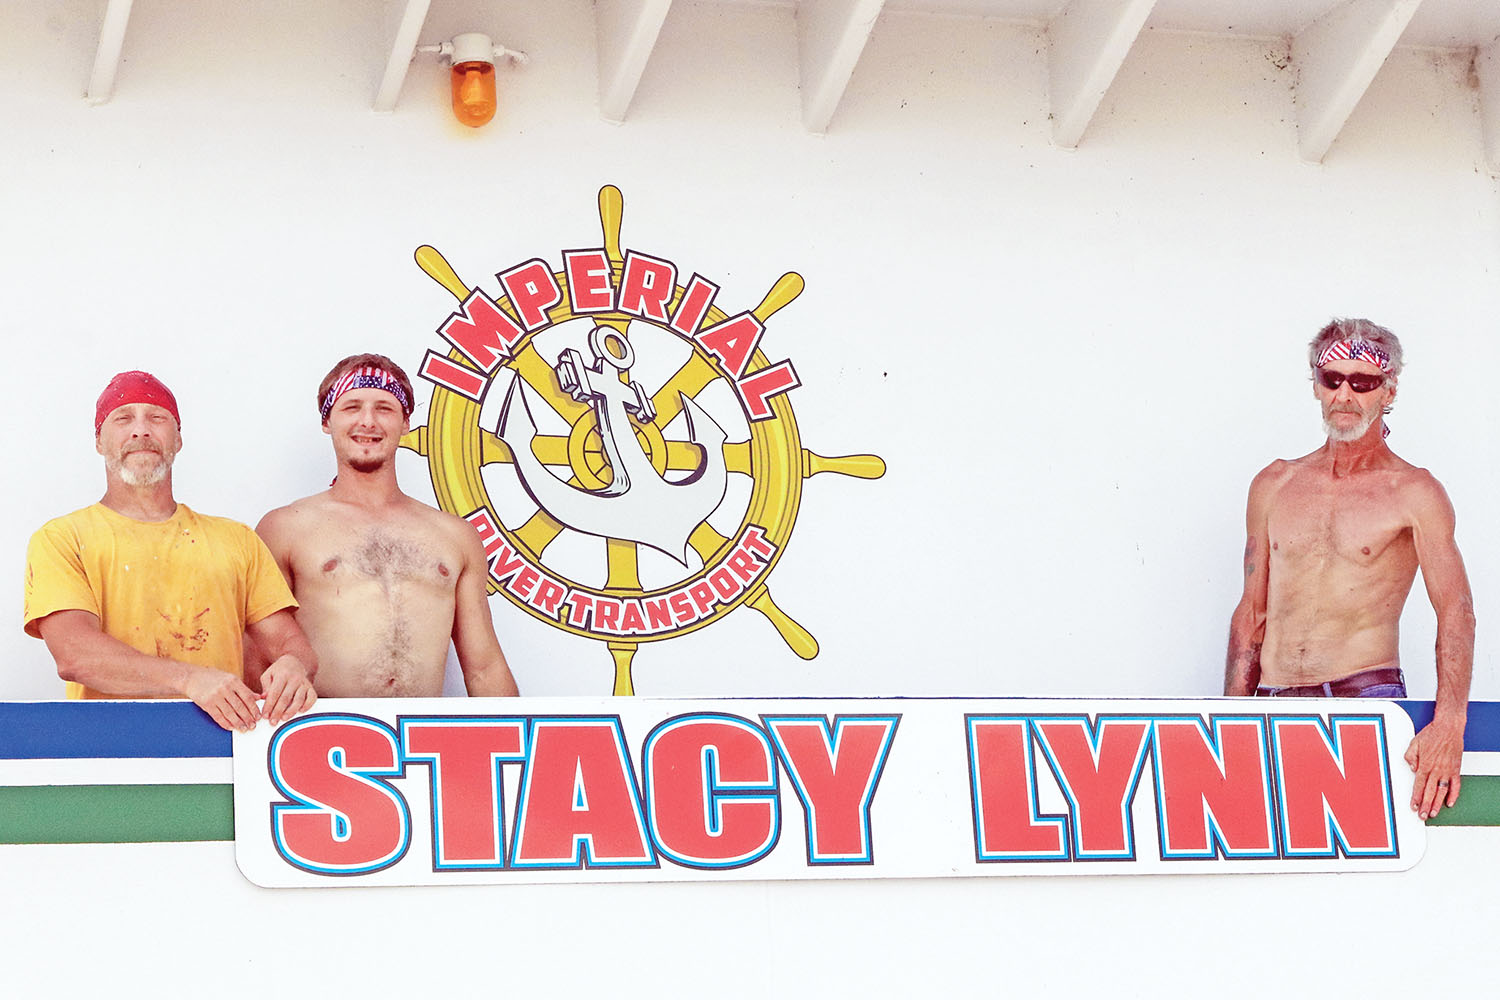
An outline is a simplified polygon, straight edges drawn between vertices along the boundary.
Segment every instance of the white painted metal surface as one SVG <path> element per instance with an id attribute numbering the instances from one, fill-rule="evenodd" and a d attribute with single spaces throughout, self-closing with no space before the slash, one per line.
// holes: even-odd
<path id="1" fill-rule="evenodd" d="M 797 20 L 800 63 L 800 82 L 804 125 L 811 132 L 820 133 L 826 130 L 880 13 L 884 0 L 803 0 L 798 9 Z"/>
<path id="2" fill-rule="evenodd" d="M 1348 0 L 1299 33 L 1292 42 L 1292 59 L 1297 71 L 1296 98 L 1299 149 L 1303 158 L 1312 162 L 1321 161 L 1395 45 L 1422 0 Z"/>
<path id="3" fill-rule="evenodd" d="M 1500 698 L 1499 446 L 1486 358 L 1500 310 L 1500 211 L 1469 74 L 1471 48 L 1411 49 L 1423 21 L 1453 6 L 1427 0 L 1367 90 L 1322 169 L 1299 163 L 1286 45 L 1238 32 L 1180 33 L 1162 20 L 1180 0 L 1160 0 L 1074 152 L 1051 143 L 1044 25 L 1063 5 L 1034 3 L 1020 22 L 912 10 L 887 0 L 823 137 L 801 126 L 794 7 L 674 2 L 622 129 L 599 120 L 594 8 L 585 0 L 527 4 L 433 4 L 426 42 L 477 28 L 533 53 L 493 124 L 475 133 L 451 121 L 442 66 L 418 60 L 396 116 L 368 113 L 393 36 L 365 0 L 275 4 L 136 3 L 116 101 L 91 110 L 78 98 L 98 41 L 100 3 L 0 3 L 0 218 L 0 316 L 15 424 L 1 509 L 1 691 L 8 698 L 58 698 L 62 689 L 43 644 L 20 633 L 21 554 L 36 525 L 97 498 L 104 482 L 90 424 L 94 395 L 113 372 L 143 366 L 167 379 L 183 408 L 185 447 L 174 468 L 181 497 L 198 510 L 247 520 L 327 485 L 333 462 L 312 401 L 317 380 L 338 357 L 373 348 L 414 367 L 455 302 L 412 263 L 412 249 L 433 242 L 475 286 L 521 261 L 599 244 L 598 187 L 615 182 L 626 194 L 622 242 L 717 283 L 727 312 L 753 307 L 785 270 L 804 275 L 807 290 L 767 324 L 767 354 L 794 359 L 804 384 L 793 397 L 803 445 L 829 453 L 877 452 L 890 471 L 875 483 L 822 474 L 804 482 L 799 524 L 773 580 L 777 602 L 818 636 L 820 658 L 799 660 L 761 616 L 748 612 L 636 656 L 642 695 L 1205 695 L 1220 682 L 1227 618 L 1238 593 L 1246 485 L 1269 460 L 1309 452 L 1321 439 L 1302 348 L 1330 314 L 1368 315 L 1397 329 L 1410 352 L 1390 442 L 1439 477 L 1453 500 L 1480 621 L 1475 697 Z M 1387 995 L 1487 990 L 1500 976 L 1499 830 L 1434 829 L 1419 867 L 1401 875 L 1032 879 L 787 883 L 269 893 L 240 876 L 229 844 L 0 848 L 9 992 L 112 991 L 151 954 L 150 983 L 166 994 L 214 983 L 222 995 L 372 992 L 661 995 L 664 973 L 722 996 L 1080 994 L 1107 979 L 1152 996 Z M 603 694 L 613 671 L 603 644 L 563 635 L 495 598 L 494 616 L 522 689 L 534 695 Z M 1432 697 L 1433 616 L 1418 586 L 1401 625 L 1402 656 L 1416 697 Z M 1317 943 L 1262 962 L 1246 958 L 1289 914 L 1323 913 Z M 1396 914 L 1399 957 L 1333 962 L 1370 946 L 1364 924 L 1346 914 Z M 1334 4 L 1265 2 L 1280 17 L 1258 35 L 1291 36 Z M 402 484 L 431 501 L 426 463 L 403 451 Z M 287 45 L 309 37 L 349 58 L 319 61 Z M 1494 126 L 1493 74 L 1480 107 Z"/>
<path id="4" fill-rule="evenodd" d="M 391 112 L 395 107 L 411 63 L 430 4 L 431 0 L 408 0 L 394 38 L 391 43 L 391 49 L 374 102 L 374 110 L 383 113 Z"/>
<path id="5" fill-rule="evenodd" d="M 1077 146 L 1085 130 L 1149 15 L 1156 0 L 1073 0 L 1048 26 L 1049 52 L 1049 93 L 1054 140 L 1060 147 L 1071 148 Z"/>
<path id="6" fill-rule="evenodd" d="M 671 6 L 671 0 L 596 0 L 595 12 L 598 52 L 599 96 L 600 116 L 606 121 L 617 124 L 623 122 L 657 40 L 663 22 Z"/>
<path id="7" fill-rule="evenodd" d="M 100 104 L 108 101 L 111 97 L 120 62 L 133 0 L 108 0 L 101 27 L 96 55 L 86 91 L 86 100 L 91 104 Z"/>
<path id="8" fill-rule="evenodd" d="M 1480 48 L 1476 53 L 1474 67 L 1479 82 L 1479 107 L 1485 146 L 1486 160 L 1491 171 L 1500 175 L 1500 40 Z"/>
<path id="9" fill-rule="evenodd" d="M 1399 45 L 1465 50 L 1483 49 L 1500 39 L 1500 4 L 1486 0 L 1180 0 L 967 0 L 687 0 L 685 5 L 711 11 L 782 9 L 792 11 L 800 62 L 798 80 L 804 127 L 815 134 L 826 131 L 850 84 L 871 32 L 885 16 L 910 16 L 1025 24 L 1048 30 L 1054 62 L 1049 68 L 1054 140 L 1062 147 L 1077 146 L 1117 70 L 1146 32 L 1196 32 L 1250 38 L 1297 38 L 1299 140 L 1305 159 L 1321 160 L 1389 50 Z M 623 123 L 657 45 L 672 0 L 598 0 L 593 6 L 598 112 L 605 121 Z M 381 41 L 386 60 L 373 105 L 379 112 L 391 112 L 398 100 L 432 0 L 405 0 L 393 38 Z M 110 0 L 106 7 L 86 93 L 90 104 L 109 101 L 120 62 L 131 0 Z M 477 0 L 463 0 L 442 7 L 442 32 L 485 31 L 527 49 L 528 41 L 505 32 L 506 15 Z M 866 72 L 920 79 L 922 68 L 903 58 L 863 62 Z M 277 25 L 284 32 L 299 32 L 298 15 L 287 13 Z M 170 46 L 193 44 L 190 32 L 170 35 Z M 142 58 L 151 59 L 150 43 L 137 41 Z M 576 35 L 565 44 L 588 44 Z"/>

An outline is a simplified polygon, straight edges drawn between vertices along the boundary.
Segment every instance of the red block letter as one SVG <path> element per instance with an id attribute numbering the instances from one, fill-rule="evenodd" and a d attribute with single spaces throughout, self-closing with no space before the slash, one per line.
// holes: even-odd
<path id="1" fill-rule="evenodd" d="M 457 869 L 494 869 L 504 867 L 503 796 L 499 763 L 524 760 L 522 721 L 480 717 L 453 719 L 401 718 L 400 722 L 403 760 L 428 763 L 431 773 L 434 870 Z"/>
<path id="2" fill-rule="evenodd" d="M 662 324 L 667 321 L 666 302 L 675 288 L 676 268 L 669 262 L 633 252 L 626 253 L 619 302 L 620 311 L 633 314 Z"/>
<path id="3" fill-rule="evenodd" d="M 469 369 L 428 349 L 418 370 L 419 376 L 437 385 L 477 402 L 482 400 L 487 380 Z"/>
<path id="4" fill-rule="evenodd" d="M 1396 855 L 1390 779 L 1382 718 L 1332 718 L 1332 739 L 1319 719 L 1272 719 L 1285 850 L 1288 857 L 1335 857 L 1337 847 L 1347 856 Z"/>
<path id="5" fill-rule="evenodd" d="M 764 717 L 806 814 L 807 854 L 809 864 L 873 863 L 873 846 L 869 811 L 898 722 L 899 716 L 836 717 L 831 732 L 825 716 Z"/>
<path id="6" fill-rule="evenodd" d="M 582 868 L 584 864 L 603 867 L 652 866 L 656 861 L 648 846 L 637 788 L 617 718 L 567 717 L 534 721 L 512 855 L 512 867 Z"/>
<path id="7" fill-rule="evenodd" d="M 1033 724 L 1062 789 L 1071 804 L 1072 827 L 1077 859 L 1134 859 L 1135 849 L 1130 809 L 1148 745 L 1149 725 L 1145 720 L 1100 718 L 1095 735 L 1085 718 L 1035 720 Z"/>
<path id="8" fill-rule="evenodd" d="M 1271 819 L 1270 791 L 1263 720 L 1258 717 L 1214 718 L 1212 739 L 1200 718 L 1162 719 L 1155 721 L 1155 766 L 1163 859 L 1229 857 L 1275 857 L 1277 850 Z"/>
<path id="9" fill-rule="evenodd" d="M 581 314 L 609 311 L 614 306 L 613 290 L 610 285 L 610 264 L 603 250 L 564 251 L 564 265 L 572 311 Z"/>
<path id="10" fill-rule="evenodd" d="M 978 861 L 1067 860 L 1068 852 L 1063 818 L 1038 816 L 1036 776 L 1027 719 L 968 716 L 968 726 L 972 801 L 976 831 L 976 857 Z"/>
<path id="11" fill-rule="evenodd" d="M 760 321 L 750 313 L 742 313 L 695 335 L 696 339 L 709 351 L 721 359 L 732 377 L 737 379 L 742 375 L 764 332 L 764 328 Z"/>
<path id="12" fill-rule="evenodd" d="M 362 874 L 382 870 L 398 862 L 406 852 L 411 834 L 408 804 L 396 790 L 379 778 L 401 775 L 396 734 L 385 724 L 364 717 L 320 715 L 301 718 L 280 728 L 273 740 L 269 755 L 271 778 L 278 791 L 292 802 L 270 807 L 276 851 L 291 864 L 306 871 L 334 875 Z"/>
<path id="13" fill-rule="evenodd" d="M 748 721 L 734 716 L 698 715 L 669 720 L 658 725 L 647 738 L 643 751 L 651 823 L 658 849 L 683 866 L 705 869 L 743 867 L 761 858 L 774 847 L 779 831 L 779 800 L 773 752 L 764 731 Z"/>
<path id="14" fill-rule="evenodd" d="M 547 310 L 561 302 L 563 294 L 548 266 L 541 260 L 533 259 L 495 276 L 505 288 L 526 330 L 535 330 L 548 322 Z"/>
<path id="15" fill-rule="evenodd" d="M 436 331 L 487 374 L 501 362 L 510 356 L 509 349 L 523 336 L 523 332 L 507 314 L 481 290 L 476 289 L 462 302 L 461 311 L 451 314 Z"/>
<path id="16" fill-rule="evenodd" d="M 768 419 L 774 415 L 767 399 L 782 394 L 800 386 L 800 381 L 790 361 L 784 360 L 766 368 L 761 369 L 735 383 L 735 388 L 750 420 L 755 421 Z"/>
<path id="17" fill-rule="evenodd" d="M 699 274 L 694 274 L 685 289 L 670 322 L 672 328 L 687 336 L 692 336 L 699 327 L 707 314 L 719 290 L 719 286 L 703 278 Z"/>

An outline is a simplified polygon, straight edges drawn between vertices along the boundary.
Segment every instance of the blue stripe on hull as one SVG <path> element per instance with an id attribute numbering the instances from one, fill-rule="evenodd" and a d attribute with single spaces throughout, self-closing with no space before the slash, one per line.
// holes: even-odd
<path id="1" fill-rule="evenodd" d="M 0 702 L 0 759 L 143 758 L 206 758 L 231 756 L 231 737 L 192 703 L 180 701 L 129 702 L 100 701 L 65 702 Z M 1470 702 L 1464 749 L 1475 752 L 1500 752 L 1500 702 L 1480 701 Z M 1432 701 L 1398 701 L 1418 730 L 1432 720 L 1434 708 Z M 1286 710 L 1284 701 L 1276 707 Z"/>
<path id="2" fill-rule="evenodd" d="M 1474 701 L 1469 704 L 1467 724 L 1465 732 L 1464 750 L 1476 752 L 1489 752 L 1500 751 L 1500 702 Z M 1396 702 L 1411 716 L 1415 728 L 1419 730 L 1433 720 L 1434 703 L 1430 701 L 1403 701 Z"/>
<path id="3" fill-rule="evenodd" d="M 231 736 L 191 702 L 177 701 L 135 702 L 77 701 L 69 702 L 0 703 L 0 759 L 143 758 L 195 758 L 231 756 Z"/>

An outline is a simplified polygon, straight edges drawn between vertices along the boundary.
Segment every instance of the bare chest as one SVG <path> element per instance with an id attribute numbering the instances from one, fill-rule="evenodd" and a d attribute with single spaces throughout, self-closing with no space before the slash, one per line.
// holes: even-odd
<path id="1" fill-rule="evenodd" d="M 1402 562 L 1416 558 L 1410 526 L 1388 477 L 1372 476 L 1354 480 L 1334 480 L 1322 475 L 1297 476 L 1278 493 L 1267 515 L 1272 563 L 1285 565 L 1341 563 L 1347 565 L 1374 565 L 1390 560 Z"/>
<path id="2" fill-rule="evenodd" d="M 378 585 L 383 589 L 413 586 L 452 591 L 457 579 L 461 553 L 440 536 L 420 531 L 386 526 L 364 526 L 331 531 L 307 546 L 295 570 L 299 584 L 315 581 L 340 587 L 365 582 Z"/>

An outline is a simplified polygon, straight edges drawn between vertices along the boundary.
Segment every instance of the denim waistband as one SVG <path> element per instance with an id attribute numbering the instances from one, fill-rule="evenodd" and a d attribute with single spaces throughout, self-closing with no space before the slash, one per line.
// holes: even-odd
<path id="1" fill-rule="evenodd" d="M 1371 697 L 1404 698 L 1406 694 L 1404 675 L 1399 668 L 1374 668 L 1332 681 L 1315 684 L 1284 686 L 1259 686 L 1254 693 L 1256 697 Z"/>

